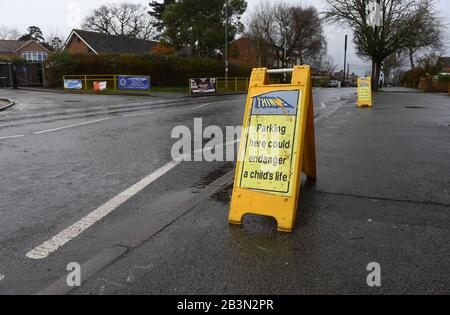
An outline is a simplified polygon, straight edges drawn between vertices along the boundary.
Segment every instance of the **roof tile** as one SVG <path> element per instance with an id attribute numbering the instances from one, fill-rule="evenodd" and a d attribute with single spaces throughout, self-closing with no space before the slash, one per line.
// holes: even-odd
<path id="1" fill-rule="evenodd" d="M 159 42 L 145 40 L 124 36 L 111 35 L 88 31 L 78 30 L 73 30 L 77 34 L 93 48 L 96 52 L 100 54 L 115 53 L 135 53 L 137 54 L 150 52 Z"/>

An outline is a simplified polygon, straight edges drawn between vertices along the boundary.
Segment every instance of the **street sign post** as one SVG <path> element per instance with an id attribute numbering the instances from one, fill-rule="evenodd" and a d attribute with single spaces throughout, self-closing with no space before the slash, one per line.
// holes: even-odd
<path id="1" fill-rule="evenodd" d="M 366 14 L 367 19 L 366 23 L 371 27 L 381 27 L 382 25 L 382 17 L 381 6 L 379 2 L 371 0 L 373 1 L 369 1 Z"/>
<path id="2" fill-rule="evenodd" d="M 360 77 L 362 78 L 358 78 L 358 107 L 372 107 L 372 90 L 371 77 Z"/>
<path id="3" fill-rule="evenodd" d="M 250 214 L 274 217 L 277 221 L 279 231 L 289 232 L 293 231 L 298 205 L 302 170 L 310 178 L 316 178 L 316 163 L 313 102 L 312 94 L 311 71 L 309 66 L 297 66 L 293 69 L 287 70 L 268 70 L 264 68 L 254 69 L 252 73 L 244 118 L 244 125 L 229 216 L 230 224 L 241 224 L 244 216 Z M 270 85 L 268 73 L 292 72 L 292 84 L 280 84 Z"/>

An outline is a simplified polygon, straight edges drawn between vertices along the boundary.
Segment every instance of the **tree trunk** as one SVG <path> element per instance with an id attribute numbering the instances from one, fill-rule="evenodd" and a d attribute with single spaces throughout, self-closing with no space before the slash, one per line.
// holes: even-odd
<path id="1" fill-rule="evenodd" d="M 376 77 L 376 64 L 374 60 L 372 60 L 372 90 L 376 90 L 376 86 L 377 82 Z"/>
<path id="2" fill-rule="evenodd" d="M 412 50 L 410 48 L 409 53 L 409 55 L 411 67 L 411 69 L 414 69 L 415 67 L 414 58 L 414 54 Z"/>
<path id="3" fill-rule="evenodd" d="M 382 62 L 379 62 L 375 61 L 375 78 L 373 78 L 374 82 L 374 91 L 379 91 L 380 87 L 379 83 L 380 79 L 381 71 L 381 66 Z"/>

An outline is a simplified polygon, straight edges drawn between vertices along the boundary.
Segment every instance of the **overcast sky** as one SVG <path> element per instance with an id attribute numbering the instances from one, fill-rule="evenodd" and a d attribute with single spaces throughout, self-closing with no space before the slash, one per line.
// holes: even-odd
<path id="1" fill-rule="evenodd" d="M 71 29 L 79 26 L 80 19 L 87 15 L 90 11 L 103 4 L 115 2 L 116 3 L 123 2 L 124 0 L 12 0 L 0 0 L 0 26 L 5 26 L 18 29 L 21 33 L 25 31 L 28 26 L 33 25 L 39 26 L 43 30 L 45 38 L 51 34 L 55 34 L 63 38 L 67 37 Z M 351 32 L 343 30 L 333 26 L 327 26 L 325 31 L 328 42 L 328 53 L 342 68 L 344 56 L 344 37 L 347 32 L 352 42 Z M 350 44 L 348 61 L 351 65 L 351 71 L 355 71 L 359 74 L 363 75 L 370 69 L 369 65 L 357 57 L 352 46 Z M 450 0 L 437 0 L 439 10 L 445 19 L 445 23 L 450 27 Z M 324 6 L 324 0 L 286 0 L 287 2 L 298 3 L 306 5 L 310 4 L 316 6 L 319 10 L 323 10 Z M 260 2 L 267 1 L 276 1 L 274 0 L 248 0 L 248 10 L 244 17 L 244 22 L 250 13 Z M 149 1 L 135 0 L 124 1 L 127 2 L 140 3 L 146 6 Z M 446 40 L 447 46 L 450 47 L 450 35 L 446 35 Z M 450 55 L 450 48 L 446 53 Z"/>

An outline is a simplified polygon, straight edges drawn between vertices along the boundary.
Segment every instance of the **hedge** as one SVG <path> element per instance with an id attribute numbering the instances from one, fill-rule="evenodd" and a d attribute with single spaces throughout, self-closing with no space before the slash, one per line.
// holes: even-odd
<path id="1" fill-rule="evenodd" d="M 426 72 L 425 70 L 420 68 L 415 68 L 417 69 L 410 70 L 404 73 L 404 86 L 407 87 L 414 88 L 418 88 L 422 78 L 426 76 Z"/>
<path id="2" fill-rule="evenodd" d="M 112 74 L 135 75 L 147 75 L 151 76 L 152 86 L 165 87 L 179 87 L 188 86 L 188 78 L 209 77 L 224 77 L 224 63 L 217 60 L 209 59 L 199 59 L 195 58 L 189 59 L 177 56 L 159 56 L 150 54 L 136 55 L 127 54 L 115 55 L 86 55 L 81 54 L 77 55 L 66 53 L 59 53 L 51 56 L 46 64 L 46 79 L 49 87 L 61 87 L 63 83 L 62 78 L 65 75 L 89 75 Z M 252 69 L 250 67 L 233 65 L 231 64 L 229 70 L 229 77 L 249 77 Z"/>

